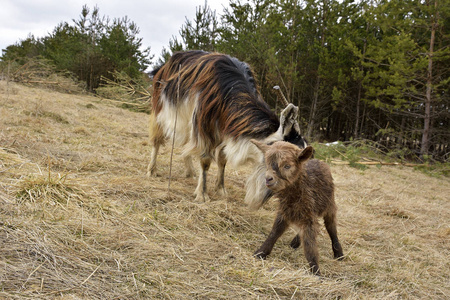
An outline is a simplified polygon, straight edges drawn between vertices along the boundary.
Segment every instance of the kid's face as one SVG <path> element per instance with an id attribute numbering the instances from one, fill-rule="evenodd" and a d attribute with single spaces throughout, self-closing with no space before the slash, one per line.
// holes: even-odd
<path id="1" fill-rule="evenodd" d="M 273 149 L 276 151 L 268 151 L 265 156 L 266 170 L 267 168 L 265 179 L 266 186 L 274 192 L 278 192 L 283 190 L 294 183 L 297 178 L 299 171 L 300 166 L 298 162 L 297 157 L 294 153 L 283 151 L 282 152 L 278 149 Z"/>
<path id="2" fill-rule="evenodd" d="M 265 183 L 268 188 L 275 192 L 281 191 L 291 186 L 297 181 L 300 174 L 303 163 L 307 161 L 312 155 L 313 149 L 310 145 L 304 149 L 300 149 L 297 145 L 282 141 L 276 142 L 271 145 L 269 145 L 253 140 L 251 141 L 263 152 L 266 168 Z"/>

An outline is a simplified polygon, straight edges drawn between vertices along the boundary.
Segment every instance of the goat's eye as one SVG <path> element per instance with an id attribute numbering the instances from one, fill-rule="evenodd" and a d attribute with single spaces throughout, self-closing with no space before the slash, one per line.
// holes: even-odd
<path id="1" fill-rule="evenodd" d="M 288 164 L 284 166 L 284 169 L 288 170 L 289 169 L 292 167 Z"/>

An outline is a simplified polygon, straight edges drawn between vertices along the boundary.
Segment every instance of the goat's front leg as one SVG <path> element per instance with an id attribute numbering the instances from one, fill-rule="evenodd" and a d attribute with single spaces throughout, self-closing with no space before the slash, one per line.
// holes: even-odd
<path id="1" fill-rule="evenodd" d="M 207 194 L 207 173 L 210 167 L 211 162 L 211 158 L 208 156 L 202 156 L 200 159 L 201 168 L 200 173 L 200 175 L 198 179 L 198 184 L 194 194 L 196 197 L 196 201 L 209 201 L 209 198 Z"/>
<path id="2" fill-rule="evenodd" d="M 259 249 L 254 252 L 254 256 L 258 258 L 264 259 L 270 254 L 272 250 L 274 245 L 278 239 L 285 231 L 288 227 L 289 225 L 288 223 L 280 213 L 278 213 L 271 231 L 268 237 Z"/>
<path id="3" fill-rule="evenodd" d="M 324 223 L 327 231 L 330 237 L 332 244 L 332 248 L 334 256 L 335 259 L 342 260 L 344 256 L 341 244 L 340 243 L 337 234 L 336 218 L 336 214 L 335 213 L 331 213 L 324 216 Z"/>
<path id="4" fill-rule="evenodd" d="M 147 170 L 147 177 L 153 176 L 157 176 L 156 163 L 158 153 L 160 146 L 164 144 L 164 135 L 162 130 L 158 123 L 157 124 L 155 113 L 151 113 L 149 121 L 149 142 L 151 146 L 151 155 L 149 164 Z"/>

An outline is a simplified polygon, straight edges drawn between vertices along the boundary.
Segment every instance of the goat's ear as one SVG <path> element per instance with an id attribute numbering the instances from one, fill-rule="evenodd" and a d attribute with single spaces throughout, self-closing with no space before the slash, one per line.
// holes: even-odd
<path id="1" fill-rule="evenodd" d="M 256 146 L 257 146 L 257 148 L 261 150 L 263 154 L 268 150 L 269 146 L 266 144 L 262 142 L 260 142 L 254 139 L 249 140 Z"/>
<path id="2" fill-rule="evenodd" d="M 309 159 L 313 154 L 314 150 L 312 146 L 307 146 L 306 148 L 302 150 L 298 157 L 298 162 L 301 163 Z"/>

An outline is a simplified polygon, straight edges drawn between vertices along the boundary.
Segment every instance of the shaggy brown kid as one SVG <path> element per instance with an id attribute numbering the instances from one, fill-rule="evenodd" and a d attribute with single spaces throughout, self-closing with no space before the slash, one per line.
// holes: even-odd
<path id="1" fill-rule="evenodd" d="M 266 166 L 266 185 L 279 200 L 279 206 L 276 218 L 270 234 L 263 244 L 253 255 L 264 260 L 271 252 L 275 243 L 288 227 L 292 226 L 298 233 L 291 243 L 291 247 L 298 248 L 303 240 L 304 252 L 312 272 L 320 276 L 318 261 L 319 256 L 316 241 L 318 229 L 318 217 L 323 217 L 325 226 L 331 239 L 334 258 L 343 259 L 343 251 L 337 236 L 336 219 L 337 207 L 334 198 L 334 187 L 333 180 L 329 166 L 325 163 L 316 159 L 310 159 L 313 153 L 313 149 L 310 145 L 304 149 L 283 141 L 276 142 L 270 145 L 253 140 L 251 141 L 263 152 Z"/>

